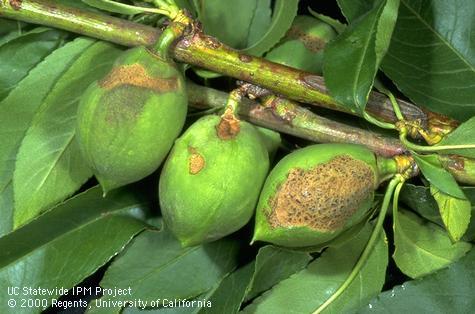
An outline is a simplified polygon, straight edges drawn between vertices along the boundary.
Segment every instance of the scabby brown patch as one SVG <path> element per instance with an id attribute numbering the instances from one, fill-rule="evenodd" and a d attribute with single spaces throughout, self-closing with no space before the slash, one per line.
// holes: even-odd
<path id="1" fill-rule="evenodd" d="M 239 134 L 240 130 L 240 120 L 236 118 L 232 110 L 226 110 L 224 114 L 221 117 L 220 121 L 216 127 L 217 135 L 220 139 L 225 140 L 229 140 L 235 138 Z"/>
<path id="2" fill-rule="evenodd" d="M 197 149 L 193 147 L 188 147 L 188 151 L 190 155 L 188 159 L 189 169 L 189 173 L 193 175 L 197 174 L 204 168 L 205 164 L 205 160 L 202 155 L 198 153 Z"/>
<path id="3" fill-rule="evenodd" d="M 153 90 L 161 93 L 171 91 L 177 89 L 178 83 L 178 78 L 158 78 L 149 76 L 149 75 L 142 65 L 138 64 L 134 64 L 128 65 L 114 67 L 110 73 L 98 83 L 102 88 L 111 89 L 118 86 L 129 85 Z"/>
<path id="4" fill-rule="evenodd" d="M 297 168 L 291 169 L 286 179 L 278 188 L 274 197 L 269 200 L 271 211 L 268 218 L 272 227 L 292 227 L 305 226 L 321 232 L 329 232 L 342 228 L 350 217 L 355 213 L 360 205 L 371 193 L 374 187 L 374 177 L 373 170 L 363 162 L 345 154 L 334 158 L 327 162 L 308 170 Z"/>
<path id="5" fill-rule="evenodd" d="M 323 50 L 326 44 L 326 42 L 317 36 L 312 35 L 307 33 L 296 26 L 292 26 L 287 33 L 287 36 L 292 39 L 297 39 L 303 43 L 306 48 L 310 51 L 314 53 L 316 53 Z"/>

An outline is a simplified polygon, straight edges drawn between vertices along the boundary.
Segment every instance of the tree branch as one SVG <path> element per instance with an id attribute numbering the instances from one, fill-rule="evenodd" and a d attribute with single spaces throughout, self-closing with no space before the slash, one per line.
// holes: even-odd
<path id="1" fill-rule="evenodd" d="M 363 145 L 380 155 L 388 157 L 407 152 L 397 139 L 387 137 L 365 130 L 350 126 L 321 117 L 285 99 L 280 99 L 272 106 L 262 107 L 255 101 L 245 98 L 240 105 L 239 115 L 243 119 L 257 125 L 319 143 L 351 143 Z M 228 93 L 197 85 L 188 80 L 187 91 L 191 107 L 203 109 L 212 108 L 223 108 L 229 95 Z M 475 160 L 455 155 L 440 155 L 439 159 L 446 170 L 450 172 L 458 182 L 475 186 Z"/>
<path id="2" fill-rule="evenodd" d="M 291 101 L 281 98 L 275 98 L 264 107 L 257 102 L 244 97 L 239 107 L 239 116 L 244 119 L 254 124 L 315 142 L 324 143 L 351 143 L 364 145 L 376 153 L 383 156 L 389 157 L 401 154 L 407 152 L 398 140 L 393 138 L 385 137 L 379 134 L 343 124 L 317 115 Z M 196 108 L 222 108 L 226 102 L 229 95 L 228 93 L 197 85 L 187 80 L 187 89 L 190 105 Z"/>
<path id="3" fill-rule="evenodd" d="M 201 67 L 261 86 L 289 99 L 344 112 L 356 114 L 335 101 L 329 94 L 326 88 L 322 77 L 312 74 L 270 62 L 264 59 L 246 55 L 228 47 L 212 37 L 206 35 L 196 29 L 192 34 L 184 37 L 175 46 L 173 53 L 176 60 Z M 97 13 L 69 7 L 53 2 L 45 0 L 2 0 L 0 8 L 0 16 L 63 29 L 73 32 L 127 46 L 152 45 L 156 40 L 160 31 L 151 27 Z M 378 119 L 388 122 L 396 122 L 392 106 L 386 96 L 376 92 L 371 92 L 366 111 Z M 414 105 L 403 100 L 399 100 L 402 111 L 408 121 L 419 120 L 423 128 L 433 127 L 433 123 L 429 123 L 426 113 Z M 444 128 L 452 120 L 437 114 L 432 115 L 444 123 Z M 437 123 L 435 130 L 440 131 Z"/>
<path id="4" fill-rule="evenodd" d="M 343 107 L 331 98 L 321 77 L 261 59 L 242 54 L 224 45 L 215 39 L 200 32 L 196 32 L 179 40 L 172 52 L 176 60 L 205 68 L 264 87 L 290 99 L 345 112 L 349 112 L 347 108 Z M 126 46 L 151 45 L 157 40 L 160 31 L 151 27 L 93 12 L 69 7 L 46 0 L 0 0 L 0 16 L 13 19 L 62 29 Z M 319 142 L 350 142 L 363 144 L 384 155 L 393 155 L 402 148 L 399 144 L 374 134 L 370 135 L 359 129 L 352 137 L 353 128 L 326 120 L 298 107 L 292 109 L 298 117 L 307 117 L 300 120 L 294 118 L 290 124 L 268 109 L 257 109 L 254 105 L 253 110 L 248 110 L 247 117 L 251 122 L 283 132 Z M 422 126 L 441 134 L 449 132 L 457 125 L 456 121 L 439 114 L 421 110 L 412 104 L 398 99 L 403 113 L 408 120 L 420 119 Z M 471 160 L 457 156 L 447 156 L 443 165 L 462 182 L 475 184 L 475 163 Z M 368 100 L 367 110 L 371 115 L 387 122 L 395 122 L 395 116 L 389 101 L 384 95 L 373 91 Z M 225 95 L 214 93 L 207 101 L 221 100 Z M 200 95 L 195 94 L 191 99 L 197 100 Z"/>

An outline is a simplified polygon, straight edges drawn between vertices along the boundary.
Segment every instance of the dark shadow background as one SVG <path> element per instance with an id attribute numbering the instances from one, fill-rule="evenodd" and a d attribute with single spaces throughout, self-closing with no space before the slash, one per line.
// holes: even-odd
<path id="1" fill-rule="evenodd" d="M 299 4 L 299 14 L 307 14 L 307 9 L 309 6 L 312 10 L 325 15 L 338 19 L 342 22 L 346 22 L 345 18 L 341 13 L 337 4 L 336 0 L 326 0 L 322 1 L 308 0 L 301 0 Z"/>

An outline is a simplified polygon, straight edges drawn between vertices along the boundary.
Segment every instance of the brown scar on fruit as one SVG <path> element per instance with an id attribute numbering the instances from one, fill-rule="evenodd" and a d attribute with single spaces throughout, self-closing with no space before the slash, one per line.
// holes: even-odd
<path id="1" fill-rule="evenodd" d="M 316 53 L 323 50 L 326 44 L 326 42 L 317 36 L 313 36 L 306 33 L 297 27 L 293 26 L 294 27 L 291 27 L 287 33 L 287 37 L 291 38 L 292 39 L 297 39 L 303 43 L 306 48 L 310 51 L 314 53 Z"/>
<path id="2" fill-rule="evenodd" d="M 116 67 L 103 79 L 99 82 L 99 86 L 108 90 L 121 85 L 129 85 L 153 90 L 162 93 L 177 89 L 179 83 L 177 78 L 171 78 L 167 79 L 150 77 L 144 67 L 138 64 L 133 64 L 131 65 L 127 65 Z"/>
<path id="3" fill-rule="evenodd" d="M 326 163 L 320 164 L 313 168 L 306 170 L 299 168 L 291 169 L 285 181 L 279 186 L 275 195 L 268 203 L 271 209 L 268 219 L 272 227 L 307 227 L 322 232 L 330 232 L 342 228 L 359 207 L 372 193 L 375 185 L 373 170 L 365 163 L 346 155 L 335 157 Z"/>
<path id="4" fill-rule="evenodd" d="M 224 140 L 228 140 L 232 139 L 238 135 L 240 131 L 240 120 L 236 118 L 236 117 L 232 111 L 233 110 L 227 109 L 221 117 L 220 121 L 216 127 L 217 135 L 220 139 Z"/>
<path id="5" fill-rule="evenodd" d="M 191 155 L 189 157 L 189 173 L 193 175 L 197 174 L 203 169 L 205 165 L 205 161 L 202 155 L 198 153 L 198 151 L 193 147 L 188 147 L 188 151 Z"/>

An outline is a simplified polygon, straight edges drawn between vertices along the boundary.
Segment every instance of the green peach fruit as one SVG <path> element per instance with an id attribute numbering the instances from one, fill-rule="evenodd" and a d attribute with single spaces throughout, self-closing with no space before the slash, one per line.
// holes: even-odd
<path id="1" fill-rule="evenodd" d="M 246 122 L 237 120 L 229 124 L 223 123 L 223 118 L 211 115 L 200 119 L 190 126 L 186 131 L 175 143 L 170 154 L 165 163 L 160 177 L 159 188 L 159 200 L 165 224 L 174 235 L 179 239 L 183 246 L 191 246 L 219 239 L 243 227 L 253 215 L 260 191 L 269 169 L 269 156 L 266 147 L 254 126 Z"/>
<path id="2" fill-rule="evenodd" d="M 271 161 L 273 160 L 276 153 L 280 146 L 282 141 L 281 138 L 280 133 L 274 131 L 266 128 L 260 127 L 256 127 L 257 131 L 261 138 L 269 153 L 269 156 Z"/>
<path id="3" fill-rule="evenodd" d="M 323 56 L 323 52 L 325 45 L 337 35 L 334 29 L 328 24 L 310 16 L 297 16 L 287 34 L 276 47 L 267 53 L 265 58 L 271 61 L 316 74 L 322 74 Z"/>
<path id="4" fill-rule="evenodd" d="M 395 160 L 378 157 L 365 147 L 351 144 L 316 144 L 293 152 L 282 159 L 270 173 L 264 185 L 257 208 L 255 229 L 253 241 L 258 240 L 269 242 L 279 245 L 293 247 L 301 247 L 317 245 L 332 240 L 342 232 L 361 221 L 373 203 L 374 191 L 382 181 L 387 179 L 397 172 L 397 164 Z"/>
<path id="5" fill-rule="evenodd" d="M 112 69 L 102 80 L 94 82 L 86 91 L 80 102 L 77 119 L 77 135 L 81 150 L 105 192 L 141 179 L 155 171 L 164 159 L 183 127 L 187 111 L 187 96 L 183 77 L 172 61 L 163 58 L 144 47 L 138 47 L 126 51 L 115 63 Z"/>

